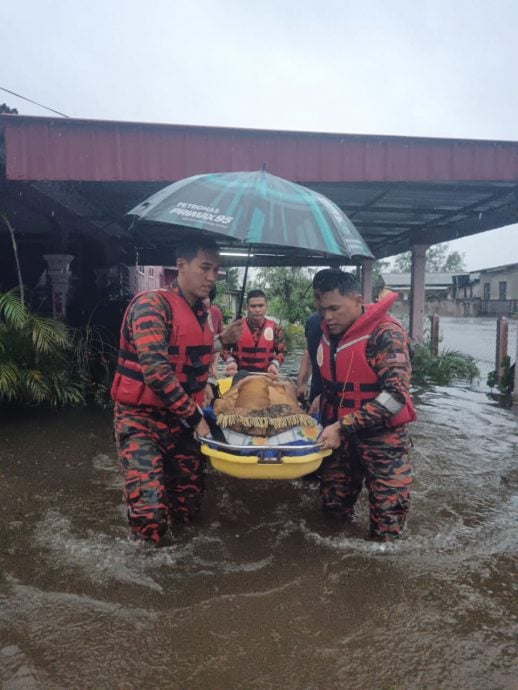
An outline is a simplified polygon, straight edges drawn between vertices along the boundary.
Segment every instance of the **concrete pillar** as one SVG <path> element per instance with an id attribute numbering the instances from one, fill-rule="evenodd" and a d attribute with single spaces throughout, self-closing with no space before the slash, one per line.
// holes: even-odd
<path id="1" fill-rule="evenodd" d="M 431 326 L 430 348 L 433 355 L 437 356 L 439 352 L 440 330 L 440 318 L 438 314 L 434 314 L 430 316 Z"/>
<path id="2" fill-rule="evenodd" d="M 370 259 L 364 259 L 361 264 L 362 269 L 361 272 L 361 284 L 363 299 L 365 303 L 370 303 L 373 301 L 372 288 L 372 272 L 374 260 Z"/>
<path id="3" fill-rule="evenodd" d="M 47 264 L 52 293 L 53 316 L 64 319 L 66 315 L 67 301 L 69 289 L 71 273 L 69 269 L 70 265 L 74 258 L 74 255 L 64 254 L 45 254 L 44 258 Z"/>
<path id="4" fill-rule="evenodd" d="M 514 370 L 514 385 L 512 394 L 513 406 L 513 411 L 518 415 L 518 368 L 517 364 L 518 358 L 518 337 L 517 339 L 516 350 L 514 364 L 515 369 Z"/>
<path id="5" fill-rule="evenodd" d="M 508 355 L 508 331 L 509 323 L 507 317 L 501 315 L 497 320 L 496 352 L 495 359 L 495 370 L 500 383 L 504 374 L 503 360 Z"/>
<path id="6" fill-rule="evenodd" d="M 411 249 L 412 260 L 411 269 L 411 284 L 410 299 L 409 328 L 410 336 L 417 341 L 422 342 L 423 338 L 424 328 L 425 294 L 425 279 L 426 253 L 428 245 L 421 244 L 419 245 L 413 245 Z"/>

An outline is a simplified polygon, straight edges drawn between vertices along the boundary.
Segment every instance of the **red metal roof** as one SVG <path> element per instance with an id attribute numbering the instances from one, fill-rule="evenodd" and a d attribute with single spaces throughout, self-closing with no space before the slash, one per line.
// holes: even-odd
<path id="1" fill-rule="evenodd" d="M 197 173 L 259 169 L 265 163 L 269 172 L 299 182 L 411 182 L 518 180 L 518 142 L 444 139 L 263 130 L 135 123 L 5 115 L 0 117 L 5 139 L 6 177 L 11 180 L 140 181 L 172 181 Z"/>

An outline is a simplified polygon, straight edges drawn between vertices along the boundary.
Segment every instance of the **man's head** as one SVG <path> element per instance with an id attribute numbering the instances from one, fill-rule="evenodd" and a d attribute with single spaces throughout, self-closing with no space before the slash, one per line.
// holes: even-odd
<path id="1" fill-rule="evenodd" d="M 192 304 L 198 299 L 202 300 L 208 297 L 216 281 L 219 268 L 218 246 L 210 240 L 201 239 L 177 248 L 177 255 L 178 283 L 187 300 Z"/>
<path id="2" fill-rule="evenodd" d="M 247 297 L 247 314 L 249 319 L 253 322 L 259 325 L 265 317 L 268 305 L 265 293 L 261 290 L 255 289 L 248 292 Z"/>
<path id="3" fill-rule="evenodd" d="M 346 331 L 362 313 L 363 300 L 359 283 L 354 275 L 337 269 L 324 269 L 315 274 L 313 281 L 313 287 L 316 301 L 320 312 L 332 335 L 337 335 Z"/>

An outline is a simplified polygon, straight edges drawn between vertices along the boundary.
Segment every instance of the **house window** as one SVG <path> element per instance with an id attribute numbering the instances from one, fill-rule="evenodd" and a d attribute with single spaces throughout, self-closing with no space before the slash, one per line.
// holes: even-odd
<path id="1" fill-rule="evenodd" d="M 505 281 L 500 281 L 499 284 L 499 299 L 502 300 L 506 300 L 507 298 L 507 282 Z"/>
<path id="2" fill-rule="evenodd" d="M 145 275 L 145 273 L 144 266 L 138 265 L 137 267 L 137 271 L 139 275 Z"/>
<path id="3" fill-rule="evenodd" d="M 483 286 L 483 299 L 486 300 L 490 300 L 490 283 L 484 283 Z"/>
<path id="4" fill-rule="evenodd" d="M 149 270 L 149 276 L 152 277 L 154 276 L 154 268 L 150 267 Z"/>

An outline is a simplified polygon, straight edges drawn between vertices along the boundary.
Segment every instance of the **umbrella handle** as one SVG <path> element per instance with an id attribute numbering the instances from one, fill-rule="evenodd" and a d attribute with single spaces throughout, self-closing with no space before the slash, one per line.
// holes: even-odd
<path id="1" fill-rule="evenodd" d="M 239 304 L 236 316 L 237 319 L 243 318 L 242 317 L 243 306 L 247 280 L 249 265 L 250 258 L 252 249 L 251 244 L 248 249 L 248 254 L 246 262 L 242 288 L 241 291 Z"/>

